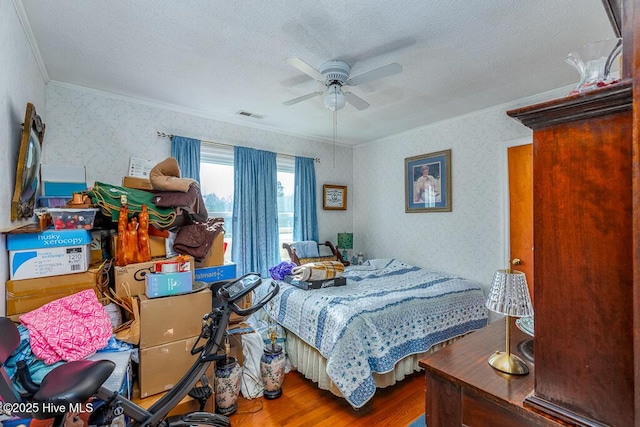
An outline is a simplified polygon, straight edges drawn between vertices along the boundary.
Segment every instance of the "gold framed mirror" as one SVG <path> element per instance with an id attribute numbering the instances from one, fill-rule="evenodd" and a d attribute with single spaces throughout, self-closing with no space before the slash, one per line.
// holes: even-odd
<path id="1" fill-rule="evenodd" d="M 25 118 L 22 128 L 21 144 L 16 167 L 16 177 L 14 194 L 11 206 L 11 220 L 30 218 L 34 216 L 35 202 L 38 190 L 39 180 L 39 172 L 43 139 L 45 130 L 45 125 L 37 114 L 33 104 L 28 103 L 26 109 Z"/>

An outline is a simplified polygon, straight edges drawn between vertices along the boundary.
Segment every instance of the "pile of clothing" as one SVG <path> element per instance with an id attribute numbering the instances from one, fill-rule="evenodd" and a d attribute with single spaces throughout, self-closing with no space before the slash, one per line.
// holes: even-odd
<path id="1" fill-rule="evenodd" d="M 127 205 L 129 215 L 139 215 L 145 205 L 147 210 L 150 226 L 158 230 L 174 233 L 173 249 L 180 254 L 191 255 L 198 261 L 202 260 L 207 254 L 216 236 L 224 230 L 224 220 L 220 218 L 209 218 L 198 182 L 193 179 L 181 177 L 180 169 L 175 158 L 169 157 L 152 168 L 150 172 L 150 180 L 155 192 L 134 189 L 98 182 L 88 191 L 88 195 L 94 205 L 100 208 L 102 213 L 117 223 L 122 205 Z"/>

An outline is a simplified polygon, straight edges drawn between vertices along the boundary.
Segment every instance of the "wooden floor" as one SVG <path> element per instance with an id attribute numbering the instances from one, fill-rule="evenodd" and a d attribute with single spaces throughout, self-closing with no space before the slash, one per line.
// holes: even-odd
<path id="1" fill-rule="evenodd" d="M 279 399 L 268 400 L 261 398 L 249 400 L 239 397 L 238 412 L 230 416 L 232 427 L 247 427 L 252 426 L 271 427 L 292 426 L 371 427 L 405 427 L 425 412 L 425 380 L 423 372 L 416 373 L 393 386 L 377 390 L 376 395 L 362 408 L 355 410 L 342 398 L 336 397 L 329 391 L 321 390 L 312 382 L 296 371 L 286 374 L 283 386 L 283 394 Z"/>

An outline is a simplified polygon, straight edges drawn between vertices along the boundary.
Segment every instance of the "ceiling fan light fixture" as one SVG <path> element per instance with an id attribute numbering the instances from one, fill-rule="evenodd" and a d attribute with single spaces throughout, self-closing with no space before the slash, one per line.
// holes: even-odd
<path id="1" fill-rule="evenodd" d="M 346 99 L 339 84 L 331 84 L 323 97 L 324 106 L 328 109 L 332 111 L 337 111 L 343 108 L 346 103 Z"/>

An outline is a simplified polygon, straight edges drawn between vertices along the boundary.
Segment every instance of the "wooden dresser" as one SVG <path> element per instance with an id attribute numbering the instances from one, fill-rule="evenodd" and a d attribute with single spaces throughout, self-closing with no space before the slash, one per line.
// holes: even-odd
<path id="1" fill-rule="evenodd" d="M 640 426 L 640 89 L 640 0 L 602 0 L 623 41 L 621 82 L 587 92 L 512 110 L 506 113 L 533 130 L 535 322 L 535 369 L 524 378 L 502 377 L 488 366 L 485 359 L 503 338 L 504 328 L 495 324 L 476 332 L 422 361 L 420 365 L 427 369 L 426 415 L 428 427 L 464 425 L 483 426 L 569 425 L 625 427 Z M 518 330 L 514 330 L 513 341 L 518 342 Z"/>
<path id="2" fill-rule="evenodd" d="M 534 394 L 526 399 L 525 404 L 549 415 L 575 425 L 624 427 L 635 425 L 633 369 L 637 359 L 634 352 L 634 272 L 631 267 L 635 256 L 633 220 L 637 218 L 634 191 L 634 169 L 639 164 L 634 160 L 633 127 L 633 88 L 630 79 L 589 92 L 506 112 L 533 130 L 534 207 L 535 331 L 536 365 Z"/>
<path id="3" fill-rule="evenodd" d="M 428 427 L 449 427 L 465 425 L 472 426 L 501 427 L 556 426 L 563 425 L 533 411 L 523 406 L 524 399 L 534 391 L 534 365 L 528 361 L 520 350 L 520 344 L 532 338 L 523 333 L 514 324 L 512 328 L 511 351 L 525 360 L 530 370 L 529 375 L 519 376 L 505 374 L 495 370 L 488 364 L 488 357 L 496 351 L 505 351 L 505 321 L 496 321 L 488 326 L 465 337 L 420 361 L 419 365 L 426 370 L 426 422 Z"/>

